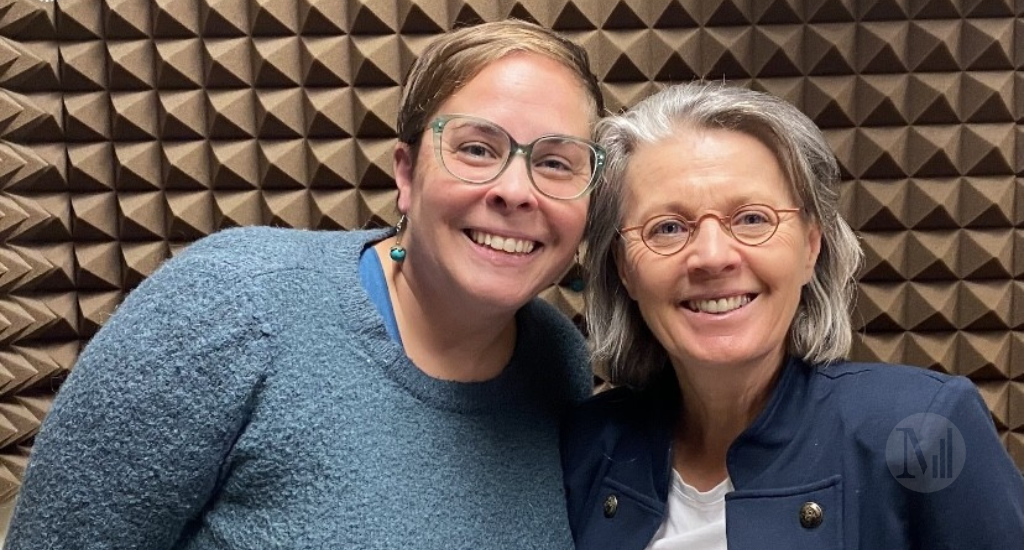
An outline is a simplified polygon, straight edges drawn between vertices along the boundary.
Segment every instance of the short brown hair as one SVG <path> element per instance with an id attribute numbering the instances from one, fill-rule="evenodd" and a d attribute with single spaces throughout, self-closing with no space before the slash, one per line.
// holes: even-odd
<path id="1" fill-rule="evenodd" d="M 414 145 L 440 105 L 459 90 L 489 64 L 510 54 L 519 52 L 539 54 L 561 63 L 575 74 L 593 102 L 592 106 L 595 122 L 605 107 L 596 76 L 591 72 L 588 55 L 582 47 L 555 32 L 535 24 L 520 20 L 508 19 L 454 30 L 434 40 L 412 66 L 405 82 L 397 124 L 398 138 L 402 142 Z"/>

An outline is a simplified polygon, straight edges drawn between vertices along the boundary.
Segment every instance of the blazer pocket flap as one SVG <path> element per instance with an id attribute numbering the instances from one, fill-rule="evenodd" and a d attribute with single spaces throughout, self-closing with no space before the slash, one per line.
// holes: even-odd
<path id="1" fill-rule="evenodd" d="M 639 493 L 628 486 L 606 478 L 591 497 L 586 512 L 586 526 L 577 534 L 576 547 L 582 549 L 643 550 L 660 525 L 664 511 L 664 504 Z"/>
<path id="2" fill-rule="evenodd" d="M 842 480 L 839 475 L 821 481 L 796 487 L 764 490 L 735 491 L 726 496 L 726 530 L 730 548 L 784 548 L 788 550 L 842 550 L 843 536 Z"/>

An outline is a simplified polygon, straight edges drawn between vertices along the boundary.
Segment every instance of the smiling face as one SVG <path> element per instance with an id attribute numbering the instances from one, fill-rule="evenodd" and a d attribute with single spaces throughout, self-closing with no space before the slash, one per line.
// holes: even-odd
<path id="1" fill-rule="evenodd" d="M 398 144 L 395 155 L 395 172 L 399 193 L 399 209 L 410 219 L 402 241 L 409 253 L 401 273 L 426 299 L 449 300 L 467 307 L 500 312 L 514 312 L 545 288 L 558 281 L 571 262 L 582 235 L 588 204 L 588 195 L 574 200 L 557 200 L 544 196 L 532 186 L 523 157 L 518 155 L 498 178 L 486 184 L 469 184 L 456 179 L 438 163 L 430 130 L 425 128 L 416 151 L 406 144 Z M 594 115 L 591 101 L 577 77 L 565 66 L 549 58 L 534 54 L 512 54 L 488 65 L 442 105 L 436 114 L 462 114 L 482 118 L 504 128 L 518 143 L 528 143 L 546 134 L 563 134 L 588 139 Z"/>
<path id="2" fill-rule="evenodd" d="M 744 133 L 719 129 L 697 130 L 684 127 L 668 140 L 642 146 L 632 155 L 625 177 L 622 226 L 640 225 L 658 214 L 677 214 L 690 221 L 703 217 L 695 234 L 682 250 L 671 256 L 659 256 L 645 246 L 636 232 L 628 233 L 616 258 L 622 281 L 637 304 L 648 326 L 677 366 L 688 369 L 739 366 L 771 370 L 779 367 L 785 352 L 787 333 L 800 299 L 801 287 L 811 279 L 820 246 L 820 230 L 800 213 L 782 213 L 776 234 L 760 246 L 747 246 L 736 241 L 711 214 L 728 217 L 741 204 L 760 203 L 781 209 L 799 206 L 774 154 L 757 139 Z"/>

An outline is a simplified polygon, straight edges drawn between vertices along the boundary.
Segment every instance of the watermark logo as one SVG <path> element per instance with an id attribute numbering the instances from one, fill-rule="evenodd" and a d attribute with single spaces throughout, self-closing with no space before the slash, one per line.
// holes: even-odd
<path id="1" fill-rule="evenodd" d="M 888 438 L 886 446 L 886 458 L 890 472 L 899 483 L 908 489 L 923 493 L 928 493 L 940 490 L 951 484 L 961 472 L 966 460 L 966 450 L 962 434 L 952 422 L 940 415 L 929 413 L 917 413 L 904 419 L 893 429 Z"/>

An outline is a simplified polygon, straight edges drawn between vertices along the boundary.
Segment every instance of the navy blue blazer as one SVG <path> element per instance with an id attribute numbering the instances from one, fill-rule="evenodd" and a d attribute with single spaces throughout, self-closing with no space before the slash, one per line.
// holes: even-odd
<path id="1" fill-rule="evenodd" d="M 971 381 L 918 368 L 879 364 L 841 363 L 818 369 L 795 359 L 786 364 L 764 410 L 729 448 L 726 465 L 735 490 L 726 496 L 726 530 L 729 549 L 843 550 L 1003 550 L 1024 548 L 1024 479 L 1000 443 L 989 412 Z M 571 413 L 563 432 L 562 453 L 569 519 L 578 550 L 643 550 L 662 523 L 671 481 L 671 433 L 679 409 L 674 377 L 642 393 L 620 388 L 593 397 Z M 915 413 L 931 413 L 949 421 L 962 436 L 963 450 L 948 425 L 900 423 Z M 909 484 L 932 477 L 924 486 Z"/>

